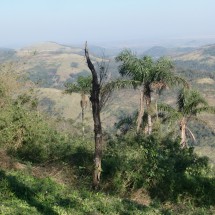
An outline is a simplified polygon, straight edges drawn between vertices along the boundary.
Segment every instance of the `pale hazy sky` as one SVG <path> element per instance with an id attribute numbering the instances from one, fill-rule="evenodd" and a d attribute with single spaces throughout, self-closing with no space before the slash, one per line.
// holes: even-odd
<path id="1" fill-rule="evenodd" d="M 8 47 L 24 45 L 44 41 L 54 41 L 62 43 L 83 43 L 86 39 L 92 43 L 139 39 L 158 38 L 188 38 L 215 37 L 215 0 L 0 0 L 0 47 Z"/>

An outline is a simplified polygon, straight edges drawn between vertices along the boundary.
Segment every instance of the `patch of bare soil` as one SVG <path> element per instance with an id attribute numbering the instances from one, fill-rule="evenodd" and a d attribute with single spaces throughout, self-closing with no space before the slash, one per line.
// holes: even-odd
<path id="1" fill-rule="evenodd" d="M 6 151 L 4 150 L 0 150 L 0 168 L 5 170 L 7 169 L 22 170 L 26 168 L 26 165 L 20 163 L 16 161 L 8 155 Z"/>
<path id="2" fill-rule="evenodd" d="M 32 175 L 39 178 L 50 177 L 55 181 L 62 184 L 70 184 L 70 185 L 75 183 L 76 179 L 75 175 L 72 169 L 69 165 L 53 164 L 46 164 L 48 165 L 36 166 L 32 167 Z"/>
<path id="3" fill-rule="evenodd" d="M 132 192 L 131 199 L 131 200 L 137 202 L 137 203 L 142 205 L 149 206 L 151 202 L 151 199 L 149 195 L 146 190 L 142 189 L 138 189 L 138 190 L 133 193 Z"/>
<path id="4" fill-rule="evenodd" d="M 67 165 L 55 164 L 50 164 L 33 166 L 29 165 L 23 164 L 15 160 L 13 157 L 9 156 L 5 150 L 0 150 L 0 168 L 4 170 L 16 170 L 25 171 L 29 173 L 38 178 L 42 178 L 49 177 L 53 179 L 55 181 L 62 184 L 71 184 L 75 183 L 76 178 L 74 173 L 71 167 Z"/>

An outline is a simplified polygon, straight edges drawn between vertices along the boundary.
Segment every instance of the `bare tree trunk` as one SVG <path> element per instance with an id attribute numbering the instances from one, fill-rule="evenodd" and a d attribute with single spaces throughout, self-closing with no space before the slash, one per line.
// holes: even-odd
<path id="1" fill-rule="evenodd" d="M 96 189 L 99 187 L 100 178 L 101 174 L 101 170 L 102 148 L 102 129 L 100 117 L 100 102 L 99 98 L 100 92 L 100 86 L 95 68 L 90 59 L 87 47 L 87 42 L 85 45 L 85 55 L 89 69 L 91 70 L 92 76 L 92 88 L 90 100 L 92 104 L 92 109 L 94 124 L 94 129 L 95 145 L 94 164 L 93 183 L 93 188 Z"/>
<path id="2" fill-rule="evenodd" d="M 144 114 L 144 92 L 142 88 L 140 91 L 140 105 L 138 114 L 137 123 L 137 127 L 136 132 L 139 133 L 140 127 L 142 123 L 142 119 Z"/>
<path id="3" fill-rule="evenodd" d="M 186 140 L 186 121 L 185 117 L 183 117 L 180 123 L 181 136 L 181 140 L 180 144 L 182 148 L 186 147 L 186 143 L 187 145 Z"/>

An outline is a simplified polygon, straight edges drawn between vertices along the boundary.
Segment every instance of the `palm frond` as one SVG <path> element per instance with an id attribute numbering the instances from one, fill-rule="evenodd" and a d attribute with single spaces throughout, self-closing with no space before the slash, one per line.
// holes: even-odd
<path id="1" fill-rule="evenodd" d="M 70 83 L 66 83 L 65 86 L 66 89 L 64 91 L 65 94 L 80 93 L 81 89 L 77 84 Z"/>
<path id="2" fill-rule="evenodd" d="M 161 111 L 167 112 L 169 113 L 173 112 L 171 113 L 178 111 L 170 105 L 162 103 L 161 103 L 159 104 L 158 105 L 158 110 Z"/>
<path id="3" fill-rule="evenodd" d="M 125 133 L 129 130 L 130 130 L 135 127 L 136 123 L 135 124 L 137 117 L 137 112 L 134 112 L 134 113 L 130 115 L 126 115 L 121 118 L 115 125 L 116 128 L 121 130 L 124 134 Z"/>
<path id="4" fill-rule="evenodd" d="M 69 94 L 76 92 L 79 93 L 89 94 L 92 86 L 92 76 L 86 76 L 88 77 L 80 76 L 79 76 L 76 83 L 66 83 L 65 85 L 66 89 L 65 89 L 64 93 Z"/>
<path id="5" fill-rule="evenodd" d="M 116 90 L 128 88 L 136 88 L 139 84 L 139 82 L 138 81 L 128 80 L 124 80 L 116 79 L 118 80 L 111 81 L 105 84 L 100 90 L 100 108 L 102 109 L 110 98 L 113 92 Z"/>
<path id="6" fill-rule="evenodd" d="M 181 85 L 186 88 L 189 89 L 190 87 L 189 83 L 183 78 L 179 76 L 175 75 L 174 76 L 171 81 L 171 84 L 174 85 L 174 84 Z"/>
<path id="7" fill-rule="evenodd" d="M 188 89 L 182 88 L 184 89 L 181 89 L 178 95 L 178 99 L 177 103 L 179 110 L 180 111 L 187 115 L 196 115 L 201 109 L 198 108 L 203 108 L 202 111 L 206 106 L 207 108 L 208 104 L 204 97 L 197 91 L 195 90 Z"/>
<path id="8" fill-rule="evenodd" d="M 186 128 L 186 129 L 189 133 L 191 137 L 195 143 L 197 142 L 195 136 L 191 130 L 187 127 Z"/>
<path id="9" fill-rule="evenodd" d="M 124 50 L 115 58 L 117 62 L 119 62 L 121 63 L 119 67 L 119 72 L 122 76 L 126 76 L 134 80 L 140 81 L 142 82 L 148 79 L 150 73 L 153 67 L 153 61 L 151 57 L 149 56 L 144 56 L 143 58 L 139 58 L 129 50 Z"/>
<path id="10" fill-rule="evenodd" d="M 139 84 L 140 86 L 140 82 L 138 81 L 132 80 L 128 80 L 116 79 L 118 80 L 110 81 L 110 82 L 105 84 L 105 85 L 101 90 L 101 94 L 103 94 L 107 92 L 108 91 L 112 91 L 118 89 L 133 88 L 134 86 L 134 88 L 138 86 Z"/>
<path id="11" fill-rule="evenodd" d="M 202 107 L 196 108 L 196 113 L 199 114 L 203 112 L 213 114 L 215 114 L 215 107 L 211 106 L 206 106 Z"/>
<path id="12" fill-rule="evenodd" d="M 182 114 L 176 110 L 176 109 L 171 106 L 167 104 L 165 104 L 161 103 L 163 104 L 158 104 L 158 110 L 162 112 L 164 112 L 164 114 L 163 121 L 166 122 L 170 123 L 171 124 L 177 121 L 182 118 Z"/>

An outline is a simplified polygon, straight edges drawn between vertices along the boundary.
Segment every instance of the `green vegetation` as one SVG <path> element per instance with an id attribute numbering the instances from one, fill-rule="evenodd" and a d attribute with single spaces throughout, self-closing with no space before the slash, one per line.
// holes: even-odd
<path id="1" fill-rule="evenodd" d="M 92 188 L 92 174 L 95 169 L 93 131 L 89 124 L 85 132 L 85 137 L 83 141 L 81 129 L 82 125 L 74 124 L 74 120 L 65 120 L 61 118 L 50 118 L 39 111 L 36 91 L 28 82 L 20 81 L 19 77 L 9 72 L 0 74 L 0 199 L 0 214 L 88 214 L 163 214 L 168 215 L 173 214 L 215 214 L 215 175 L 214 168 L 207 157 L 199 156 L 192 147 L 188 147 L 180 136 L 179 129 L 175 133 L 167 125 L 168 113 L 173 120 L 173 114 L 186 119 L 186 126 L 191 126 L 195 132 L 202 131 L 195 135 L 197 141 L 200 136 L 215 135 L 210 129 L 196 123 L 192 125 L 191 119 L 201 117 L 200 112 L 207 110 L 213 110 L 196 90 L 188 89 L 182 89 L 178 101 L 170 106 L 164 105 L 162 109 L 166 113 L 154 111 L 154 106 L 159 99 L 155 102 L 151 101 L 160 89 L 164 90 L 168 86 L 174 86 L 174 80 L 182 81 L 186 86 L 186 81 L 172 73 L 172 62 L 162 59 L 155 61 L 149 57 L 140 58 L 129 54 L 132 60 L 128 62 L 118 58 L 123 63 L 120 68 L 121 75 L 127 75 L 126 79 L 107 82 L 100 88 L 102 93 L 112 92 L 116 88 L 124 88 L 129 85 L 135 87 L 135 82 L 140 81 L 144 90 L 142 95 L 144 100 L 148 102 L 144 110 L 148 114 L 141 116 L 143 123 L 140 129 L 145 130 L 145 125 L 149 124 L 148 118 L 150 114 L 152 128 L 150 132 L 136 132 L 136 126 L 137 110 L 132 114 L 121 112 L 121 121 L 115 125 L 124 132 L 118 132 L 113 127 L 111 133 L 103 131 L 103 150 L 101 176 L 101 180 L 97 191 Z M 90 77 L 79 77 L 76 82 L 67 86 L 68 93 L 80 91 L 84 94 L 89 94 L 91 83 Z M 157 84 L 162 84 L 161 88 L 156 88 Z M 100 71 L 104 71 L 104 67 L 99 67 Z M 51 103 L 50 99 L 43 102 Z M 209 146 L 214 147 L 213 141 Z M 143 124 L 146 117 L 146 124 Z"/>
<path id="2" fill-rule="evenodd" d="M 195 137 L 192 132 L 188 127 L 187 125 L 189 121 L 205 122 L 198 118 L 198 113 L 199 115 L 202 111 L 203 112 L 215 113 L 215 108 L 208 105 L 207 101 L 200 95 L 200 93 L 194 90 L 187 89 L 183 89 L 179 92 L 177 100 L 177 110 L 175 109 L 169 105 L 162 104 L 160 105 L 160 109 L 165 111 L 166 113 L 167 111 L 167 117 L 166 115 L 165 120 L 171 121 L 175 121 L 180 126 L 181 136 L 181 143 L 180 143 L 184 148 L 187 144 L 187 137 L 186 133 L 189 133 L 195 143 L 196 141 Z"/>
<path id="3" fill-rule="evenodd" d="M 158 91 L 158 93 L 167 88 L 177 84 L 181 84 L 187 87 L 188 85 L 186 81 L 172 72 L 173 66 L 170 60 L 164 58 L 160 58 L 155 63 L 152 58 L 148 56 L 144 56 L 143 58 L 139 58 L 130 51 L 126 50 L 120 53 L 116 58 L 116 61 L 121 62 L 121 64 L 119 67 L 119 72 L 122 76 L 126 76 L 130 78 L 134 83 L 135 87 L 139 86 L 140 94 L 140 106 L 138 114 L 137 125 L 137 132 L 139 132 L 144 114 L 144 105 L 146 105 L 147 116 L 148 120 L 146 129 L 146 133 L 151 134 L 152 132 L 152 122 L 151 109 L 152 91 Z"/>
<path id="4" fill-rule="evenodd" d="M 52 215 L 63 214 L 141 214 L 144 212 L 152 214 L 159 214 L 153 208 L 149 207 L 148 208 L 134 203 L 128 200 L 100 193 L 93 193 L 93 192 L 82 188 L 70 187 L 58 184 L 49 178 L 43 179 L 37 179 L 25 173 L 12 171 L 7 173 L 0 171 L 0 186 L 1 190 L 0 199 L 1 203 L 0 210 L 0 214 L 12 214 L 16 215 L 21 214 L 48 214 Z"/>
<path id="5" fill-rule="evenodd" d="M 92 78 L 91 76 L 83 77 L 84 76 L 79 76 L 77 80 L 77 83 L 73 84 L 69 83 L 66 83 L 65 86 L 66 88 L 65 93 L 71 94 L 72 93 L 77 92 L 81 94 L 81 99 L 80 103 L 81 107 L 82 123 L 82 133 L 84 138 L 85 132 L 85 109 L 86 109 L 88 104 L 88 100 L 87 98 L 90 93 L 91 88 Z"/>

